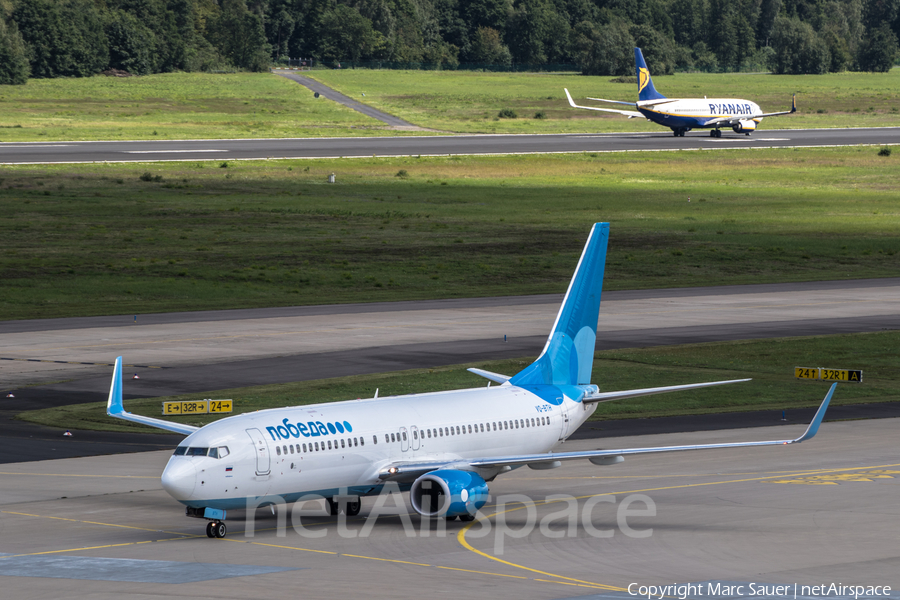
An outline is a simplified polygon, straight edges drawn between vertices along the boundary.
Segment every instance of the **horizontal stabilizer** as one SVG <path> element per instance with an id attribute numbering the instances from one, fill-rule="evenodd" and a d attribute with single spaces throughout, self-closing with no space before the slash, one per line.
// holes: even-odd
<path id="1" fill-rule="evenodd" d="M 730 380 L 682 385 L 638 389 L 610 392 L 597 393 L 584 396 L 582 400 L 585 404 L 604 402 L 623 399 L 670 392 L 688 390 L 721 385 L 749 381 L 752 379 L 740 379 L 738 380 Z"/>
<path id="2" fill-rule="evenodd" d="M 187 436 L 200 428 L 197 427 L 139 415 L 135 415 L 124 410 L 123 401 L 122 378 L 122 357 L 118 357 L 115 363 L 113 377 L 108 399 L 107 412 L 109 416 L 183 434 Z"/>
<path id="3" fill-rule="evenodd" d="M 479 376 L 487 379 L 494 382 L 502 384 L 507 382 L 511 377 L 500 374 L 476 368 L 468 368 L 467 371 Z"/>

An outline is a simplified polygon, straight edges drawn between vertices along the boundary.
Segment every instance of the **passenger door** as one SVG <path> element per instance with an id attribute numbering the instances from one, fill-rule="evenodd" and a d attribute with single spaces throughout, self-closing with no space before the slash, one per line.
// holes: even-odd
<path id="1" fill-rule="evenodd" d="M 266 440 L 258 428 L 249 428 L 246 431 L 253 442 L 254 450 L 256 457 L 256 475 L 262 476 L 270 474 L 270 460 L 269 449 Z"/>
<path id="2" fill-rule="evenodd" d="M 401 452 L 407 452 L 409 449 L 409 438 L 407 429 L 401 426 L 400 431 Z"/>

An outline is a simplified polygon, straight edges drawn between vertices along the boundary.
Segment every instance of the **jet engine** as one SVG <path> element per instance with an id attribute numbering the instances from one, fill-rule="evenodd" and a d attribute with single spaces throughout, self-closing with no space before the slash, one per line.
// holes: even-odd
<path id="1" fill-rule="evenodd" d="M 465 519 L 472 518 L 488 499 L 488 485 L 482 477 L 473 472 L 457 470 L 437 470 L 421 476 L 413 483 L 409 493 L 412 507 L 420 514 L 427 517 L 444 517 L 448 518 L 461 517 Z"/>
<path id="2" fill-rule="evenodd" d="M 747 119 L 743 120 L 740 120 L 737 125 L 733 125 L 733 131 L 737 133 L 750 133 L 756 130 L 757 122 L 751 119 Z"/>

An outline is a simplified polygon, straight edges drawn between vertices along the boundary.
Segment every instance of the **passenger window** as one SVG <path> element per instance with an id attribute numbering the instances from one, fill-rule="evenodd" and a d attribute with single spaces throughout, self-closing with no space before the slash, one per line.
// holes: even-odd
<path id="1" fill-rule="evenodd" d="M 386 433 L 385 435 L 385 439 L 386 443 L 389 443 L 390 441 L 390 435 Z"/>
<path id="2" fill-rule="evenodd" d="M 353 444 L 354 446 L 358 446 L 358 438 L 353 438 Z"/>
<path id="3" fill-rule="evenodd" d="M 359 440 L 360 446 L 364 446 L 364 438 L 360 437 Z M 376 442 L 377 444 L 377 439 Z M 373 437 L 374 439 L 374 436 Z"/>
<path id="4" fill-rule="evenodd" d="M 460 433 L 460 427 L 458 426 L 455 427 L 456 431 L 456 434 L 459 435 Z"/>
<path id="5" fill-rule="evenodd" d="M 210 448 L 209 451 L 208 456 L 212 458 L 219 458 L 218 453 L 218 449 L 216 448 Z"/>
<path id="6" fill-rule="evenodd" d="M 443 428 L 438 428 L 438 430 L 440 437 L 442 437 L 444 436 L 444 432 Z"/>
<path id="7" fill-rule="evenodd" d="M 376 444 L 377 446 L 377 436 L 373 434 L 373 444 Z"/>
<path id="8" fill-rule="evenodd" d="M 280 456 L 281 454 L 281 449 L 280 447 L 276 447 L 276 454 Z"/>
<path id="9" fill-rule="evenodd" d="M 315 442 L 315 451 L 319 451 L 319 443 L 317 442 Z"/>
<path id="10" fill-rule="evenodd" d="M 395 442 L 395 434 L 391 432 L 390 437 L 391 442 Z"/>
<path id="11" fill-rule="evenodd" d="M 304 443 L 302 446 L 304 454 L 305 453 L 307 452 L 307 444 Z"/>
<path id="12" fill-rule="evenodd" d="M 185 455 L 187 448 L 188 447 L 181 446 L 177 446 L 175 450 L 173 455 L 176 456 L 180 456 Z"/>
<path id="13" fill-rule="evenodd" d="M 294 454 L 294 446 L 292 445 L 289 446 L 290 454 Z"/>
<path id="14" fill-rule="evenodd" d="M 480 425 L 480 430 L 481 432 L 485 432 L 485 428 L 483 423 L 481 424 Z"/>
<path id="15" fill-rule="evenodd" d="M 418 432 L 415 430 L 413 430 L 413 437 L 414 439 L 418 439 Z"/>
<path id="16" fill-rule="evenodd" d="M 472 426 L 470 425 L 468 425 L 468 433 L 472 434 Z"/>
<path id="17" fill-rule="evenodd" d="M 407 441 L 407 436 L 406 432 L 402 432 L 402 437 L 403 441 Z"/>

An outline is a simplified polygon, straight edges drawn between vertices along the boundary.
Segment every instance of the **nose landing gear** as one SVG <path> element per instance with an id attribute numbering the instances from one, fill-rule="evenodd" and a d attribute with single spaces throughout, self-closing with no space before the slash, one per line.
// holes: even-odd
<path id="1" fill-rule="evenodd" d="M 207 524 L 206 533 L 207 537 L 212 538 L 223 538 L 226 536 L 227 530 L 225 523 L 218 521 L 212 521 Z"/>

